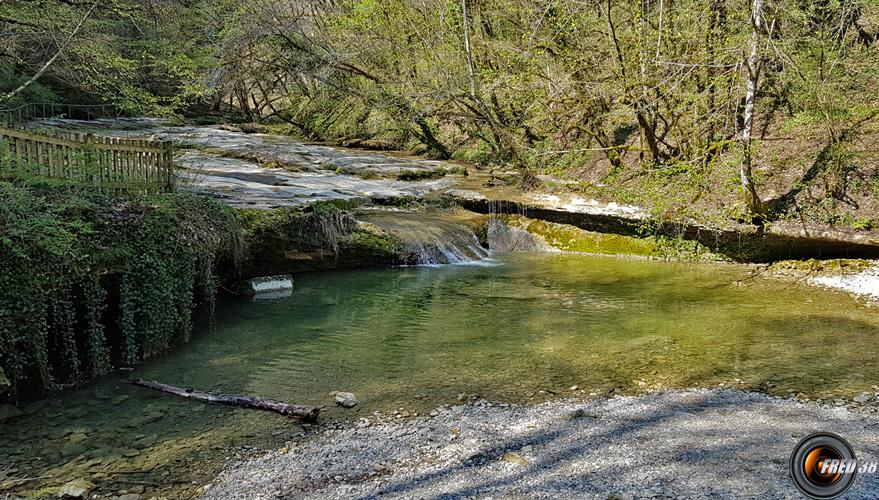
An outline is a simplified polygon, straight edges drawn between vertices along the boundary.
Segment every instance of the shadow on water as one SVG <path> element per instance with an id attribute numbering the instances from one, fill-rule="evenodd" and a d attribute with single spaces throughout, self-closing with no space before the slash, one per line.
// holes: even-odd
<path id="1" fill-rule="evenodd" d="M 311 430 L 273 414 L 213 406 L 178 399 L 124 384 L 119 379 L 139 377 L 203 390 L 255 395 L 296 403 L 325 405 L 324 419 L 345 420 L 401 408 L 415 413 L 455 401 L 461 393 L 510 402 L 536 402 L 558 395 L 641 391 L 645 389 L 725 383 L 778 394 L 799 393 L 826 398 L 851 396 L 879 382 L 879 358 L 873 348 L 879 324 L 875 311 L 844 295 L 757 278 L 743 281 L 750 273 L 743 267 L 652 262 L 558 254 L 512 254 L 497 257 L 502 264 L 494 267 L 454 266 L 332 272 L 299 277 L 293 297 L 273 302 L 224 301 L 218 305 L 216 327 L 165 358 L 26 407 L 27 417 L 1 424 L 0 469 L 13 478 L 52 476 L 10 488 L 15 495 L 85 477 L 99 484 L 102 493 L 145 488 L 148 495 L 189 496 L 227 460 L 252 454 L 251 447 L 272 448 Z M 350 411 L 334 407 L 330 390 L 354 391 L 363 403 Z"/>

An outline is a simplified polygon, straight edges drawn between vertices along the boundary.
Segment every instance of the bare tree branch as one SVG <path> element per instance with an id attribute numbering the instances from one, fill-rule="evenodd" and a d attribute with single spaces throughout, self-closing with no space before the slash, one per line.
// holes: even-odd
<path id="1" fill-rule="evenodd" d="M 96 0 L 85 15 L 79 22 L 73 31 L 53 56 L 41 67 L 39 71 L 22 85 L 0 98 L 0 103 L 4 102 L 14 97 L 26 89 L 40 78 L 58 58 L 70 44 L 97 6 L 100 0 Z"/>

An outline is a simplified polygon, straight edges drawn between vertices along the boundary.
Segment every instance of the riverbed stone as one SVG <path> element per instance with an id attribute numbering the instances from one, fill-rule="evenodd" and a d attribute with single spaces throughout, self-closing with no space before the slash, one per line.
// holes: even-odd
<path id="1" fill-rule="evenodd" d="M 518 453 L 511 451 L 507 452 L 500 458 L 504 461 L 517 465 L 527 465 L 528 461 Z"/>
<path id="2" fill-rule="evenodd" d="M 80 443 L 68 443 L 61 446 L 60 452 L 63 457 L 71 457 L 79 455 L 84 453 L 89 450 L 86 446 Z"/>
<path id="3" fill-rule="evenodd" d="M 83 432 L 77 432 L 72 434 L 67 438 L 68 442 L 74 444 L 78 444 L 83 442 L 87 440 L 88 438 L 87 434 Z"/>
<path id="4" fill-rule="evenodd" d="M 76 498 L 86 498 L 95 487 L 93 483 L 83 479 L 77 479 L 64 484 L 59 490 L 59 497 Z"/>
<path id="5" fill-rule="evenodd" d="M 347 392 L 337 392 L 335 395 L 335 400 L 336 404 L 345 408 L 352 408 L 360 403 L 357 397 L 353 393 Z"/>
<path id="6" fill-rule="evenodd" d="M 154 411 L 146 414 L 140 417 L 133 419 L 128 422 L 127 426 L 132 428 L 136 428 L 162 419 L 166 415 L 160 411 Z"/>
<path id="7" fill-rule="evenodd" d="M 857 403 L 864 404 L 868 402 L 872 399 L 872 395 L 871 394 L 867 392 L 863 392 L 853 398 L 853 401 Z"/>
<path id="8" fill-rule="evenodd" d="M 150 436 L 143 436 L 138 438 L 132 443 L 132 447 L 136 449 L 142 449 L 147 448 L 154 445 L 158 440 L 157 436 L 152 435 Z"/>
<path id="9" fill-rule="evenodd" d="M 122 394 L 115 397 L 110 402 L 114 405 L 118 405 L 124 402 L 130 398 L 130 396 L 126 394 Z"/>

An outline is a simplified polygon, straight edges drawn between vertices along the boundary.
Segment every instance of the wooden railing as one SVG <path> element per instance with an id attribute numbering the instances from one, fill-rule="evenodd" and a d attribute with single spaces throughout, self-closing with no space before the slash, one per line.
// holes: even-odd
<path id="1" fill-rule="evenodd" d="M 117 188 L 147 188 L 170 189 L 174 183 L 172 142 L 129 138 L 104 137 L 57 131 L 41 131 L 0 127 L 0 176 L 7 177 L 39 176 L 61 178 L 102 186 Z"/>
<path id="2" fill-rule="evenodd" d="M 90 120 L 97 118 L 118 118 L 123 115 L 118 109 L 111 105 L 97 104 L 72 104 L 35 102 L 21 105 L 14 108 L 0 109 L 0 123 L 11 128 L 19 128 L 26 127 L 33 119 L 54 118 Z"/>

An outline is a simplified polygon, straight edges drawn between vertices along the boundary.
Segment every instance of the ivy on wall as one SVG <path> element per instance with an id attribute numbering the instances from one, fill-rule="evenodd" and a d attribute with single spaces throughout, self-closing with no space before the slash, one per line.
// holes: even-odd
<path id="1" fill-rule="evenodd" d="M 212 311 L 216 281 L 212 270 L 219 258 L 237 258 L 241 253 L 242 229 L 232 210 L 200 196 L 184 194 L 109 195 L 83 191 L 71 186 L 17 185 L 0 182 L 0 368 L 11 381 L 14 393 L 34 386 L 50 390 L 72 385 L 107 372 L 115 363 L 133 364 L 165 352 L 174 344 L 190 340 L 193 309 L 202 304 Z"/>

